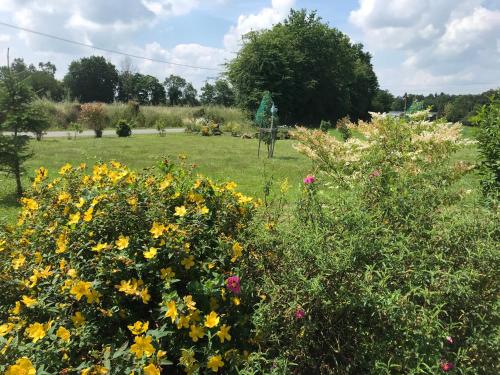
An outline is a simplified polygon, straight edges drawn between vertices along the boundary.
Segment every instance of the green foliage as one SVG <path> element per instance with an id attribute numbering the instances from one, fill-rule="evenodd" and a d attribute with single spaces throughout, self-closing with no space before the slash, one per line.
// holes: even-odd
<path id="1" fill-rule="evenodd" d="M 338 121 L 336 125 L 336 129 L 338 130 L 341 135 L 342 139 L 345 141 L 349 140 L 352 137 L 352 133 L 351 129 L 347 126 L 351 123 L 348 117 L 344 117 Z"/>
<path id="2" fill-rule="evenodd" d="M 332 128 L 332 125 L 330 121 L 321 120 L 320 126 L 320 130 L 324 132 L 328 132 L 328 130 Z"/>
<path id="3" fill-rule="evenodd" d="M 480 127 L 477 135 L 477 139 L 479 143 L 479 148 L 482 159 L 480 165 L 480 171 L 483 177 L 481 182 L 485 196 L 497 201 L 500 196 L 500 90 L 496 96 L 492 97 L 489 105 L 484 105 L 480 110 L 476 118 L 476 124 Z"/>
<path id="4" fill-rule="evenodd" d="M 130 125 L 126 122 L 128 121 L 122 119 L 122 120 L 119 121 L 116 126 L 116 134 L 120 137 L 127 137 L 131 136 L 132 132 Z"/>
<path id="5" fill-rule="evenodd" d="M 33 103 L 34 94 L 31 88 L 27 83 L 25 79 L 20 79 L 14 71 L 10 69 L 6 69 L 1 72 L 0 77 L 0 171 L 13 175 L 16 181 L 16 191 L 19 198 L 23 192 L 21 181 L 21 176 L 24 171 L 23 164 L 31 155 L 28 145 L 29 140 L 29 136 L 18 134 L 22 132 L 33 132 L 39 140 L 45 129 L 49 127 L 49 121 L 46 112 L 37 103 Z M 4 131 L 11 132 L 11 136 L 2 134 Z"/>
<path id="6" fill-rule="evenodd" d="M 73 62 L 69 65 L 67 73 L 64 78 L 64 83 L 69 90 L 70 95 L 72 99 L 77 100 L 82 103 L 95 102 L 100 102 L 109 103 L 113 102 L 115 96 L 115 92 L 118 82 L 118 74 L 114 65 L 101 56 L 93 56 L 81 59 Z"/>
<path id="7" fill-rule="evenodd" d="M 217 79 L 213 85 L 207 82 L 205 84 L 201 89 L 200 101 L 202 105 L 218 105 L 225 106 L 229 107 L 235 104 L 235 94 L 230 84 L 227 80 L 223 79 Z"/>
<path id="8" fill-rule="evenodd" d="M 0 345 L 2 349 L 0 368 L 2 373 L 22 357 L 27 357 L 38 373 L 85 373 L 136 374 L 185 371 L 207 373 L 209 364 L 220 356 L 219 371 L 230 373 L 246 361 L 243 350 L 249 349 L 251 299 L 246 281 L 242 280 L 240 294 L 227 287 L 227 277 L 238 275 L 241 253 L 246 251 L 238 242 L 253 214 L 255 205 L 252 199 L 234 190 L 234 183 L 216 185 L 184 166 L 177 167 L 165 160 L 158 168 L 138 175 L 117 162 L 96 165 L 89 171 L 84 164 L 76 168 L 66 163 L 50 181 L 45 167 L 38 170 L 29 197 L 23 199 L 17 227 L 0 228 L 0 280 L 3 284 L 0 299 Z"/>
<path id="9" fill-rule="evenodd" d="M 374 97 L 373 97 L 370 109 L 371 111 L 381 113 L 385 113 L 391 111 L 391 107 L 394 101 L 394 97 L 388 90 L 384 90 L 378 89 Z"/>
<path id="10" fill-rule="evenodd" d="M 118 78 L 117 95 L 117 100 L 124 102 L 128 102 L 131 100 L 137 100 L 140 105 L 157 105 L 166 103 L 166 94 L 163 85 L 159 82 L 157 78 L 150 75 L 145 75 L 138 73 L 132 74 L 127 71 L 120 73 Z"/>
<path id="11" fill-rule="evenodd" d="M 366 116 L 372 98 L 378 85 L 371 63 L 371 56 L 363 50 L 361 45 L 352 43 L 346 35 L 322 22 L 315 12 L 292 11 L 284 22 L 276 24 L 269 30 L 248 33 L 244 37 L 243 46 L 235 59 L 228 64 L 228 77 L 237 93 L 236 103 L 251 112 L 256 112 L 264 92 L 269 91 L 273 93 L 283 121 L 293 123 L 318 124 L 322 118 L 334 121 L 350 113 L 353 117 Z"/>
<path id="12" fill-rule="evenodd" d="M 498 326 L 499 313 L 497 297 L 499 292 L 498 213 L 484 208 L 454 185 L 473 167 L 463 162 L 453 162 L 453 154 L 463 146 L 458 127 L 445 124 L 374 116 L 373 123 L 349 124 L 364 137 L 342 142 L 320 131 L 297 130 L 295 137 L 300 143 L 298 149 L 312 159 L 316 167 L 316 178 L 304 178 L 303 193 L 292 218 L 278 209 L 273 222 L 258 220 L 248 236 L 255 253 L 246 259 L 244 278 L 255 282 L 254 288 L 264 294 L 253 318 L 257 340 L 267 361 L 278 358 L 281 363 L 290 362 L 281 373 L 390 374 L 440 373 L 442 363 L 451 362 L 461 374 L 489 374 L 498 372 Z M 259 366 L 267 366 L 263 359 Z"/>

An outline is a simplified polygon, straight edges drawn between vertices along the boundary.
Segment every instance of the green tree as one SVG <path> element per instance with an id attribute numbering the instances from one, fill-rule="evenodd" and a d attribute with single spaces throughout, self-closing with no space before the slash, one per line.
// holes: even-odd
<path id="1" fill-rule="evenodd" d="M 378 89 L 376 93 L 372 100 L 371 107 L 371 111 L 382 113 L 384 112 L 388 112 L 391 110 L 391 106 L 394 101 L 394 96 L 387 90 L 382 90 Z"/>
<path id="2" fill-rule="evenodd" d="M 171 106 L 182 104 L 183 95 L 183 91 L 186 87 L 187 83 L 185 79 L 179 76 L 175 75 L 171 75 L 165 79 L 164 84 L 167 94 L 169 102 Z"/>
<path id="3" fill-rule="evenodd" d="M 23 163 L 32 155 L 29 149 L 29 136 L 21 133 L 30 132 L 41 134 L 49 125 L 49 120 L 43 109 L 33 104 L 33 100 L 35 95 L 26 79 L 20 79 L 15 71 L 8 68 L 1 71 L 0 78 L 0 171 L 5 172 L 14 176 L 16 183 L 16 191 L 18 196 L 22 196 L 23 190 L 21 180 L 22 173 L 24 172 Z M 3 132 L 8 132 L 11 134 L 3 134 Z"/>
<path id="4" fill-rule="evenodd" d="M 205 82 L 205 85 L 201 88 L 200 103 L 204 105 L 210 105 L 214 104 L 215 93 L 215 89 L 214 85 L 210 84 L 209 82 Z"/>
<path id="5" fill-rule="evenodd" d="M 195 106 L 199 104 L 199 102 L 197 98 L 197 91 L 192 84 L 188 82 L 184 88 L 183 90 L 182 97 L 182 103 L 189 106 Z"/>
<path id="6" fill-rule="evenodd" d="M 64 88 L 62 83 L 55 78 L 56 66 L 50 62 L 42 63 L 41 61 L 38 65 L 38 70 L 34 65 L 30 64 L 28 67 L 22 58 L 15 58 L 10 67 L 10 68 L 16 75 L 18 79 L 25 80 L 30 85 L 37 96 L 43 98 L 47 98 L 56 101 L 62 100 L 64 96 Z M 5 67 L 0 68 L 4 71 L 9 68 Z"/>
<path id="7" fill-rule="evenodd" d="M 322 22 L 315 12 L 297 11 L 292 10 L 289 16 L 284 22 L 276 24 L 272 29 L 248 33 L 243 38 L 243 45 L 236 58 L 227 65 L 227 75 L 237 93 L 236 100 L 239 105 L 250 111 L 256 110 L 265 91 L 271 91 L 280 110 L 281 119 L 285 122 L 300 122 L 308 124 L 319 124 L 322 118 L 334 121 L 348 114 L 358 118 L 366 115 L 378 84 L 370 62 L 372 57 L 362 50 L 362 46 L 352 44 L 348 37 L 338 30 Z"/>
<path id="8" fill-rule="evenodd" d="M 72 62 L 68 68 L 68 72 L 64 78 L 64 82 L 69 91 L 71 97 L 78 100 L 83 103 L 92 102 L 103 102 L 108 103 L 113 102 L 118 81 L 118 74 L 114 65 L 101 56 L 93 56 Z"/>

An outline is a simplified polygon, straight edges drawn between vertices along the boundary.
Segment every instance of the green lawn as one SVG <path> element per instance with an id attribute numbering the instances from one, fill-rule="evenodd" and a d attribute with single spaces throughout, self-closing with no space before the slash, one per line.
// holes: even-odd
<path id="1" fill-rule="evenodd" d="M 261 196 L 265 179 L 272 177 L 279 181 L 287 177 L 292 186 L 291 195 L 298 191 L 301 179 L 311 166 L 311 162 L 292 148 L 293 141 L 278 141 L 275 150 L 275 158 L 269 161 L 266 157 L 257 158 L 258 140 L 245 140 L 228 136 L 216 137 L 204 137 L 186 134 L 168 134 L 165 138 L 154 135 L 138 135 L 127 139 L 114 137 L 98 139 L 94 138 L 80 138 L 76 140 L 60 139 L 45 139 L 39 142 L 32 141 L 34 157 L 26 163 L 27 174 L 24 179 L 24 185 L 29 186 L 29 178 L 34 176 L 34 172 L 38 167 L 43 166 L 49 169 L 49 175 L 53 177 L 64 163 L 78 164 L 84 162 L 90 165 L 100 161 L 118 160 L 136 171 L 152 166 L 164 157 L 177 162 L 178 154 L 187 154 L 189 162 L 197 164 L 199 172 L 217 181 L 236 181 L 240 191 L 255 196 Z M 16 215 L 17 207 L 13 180 L 4 175 L 0 175 L 0 217 L 12 221 Z"/>

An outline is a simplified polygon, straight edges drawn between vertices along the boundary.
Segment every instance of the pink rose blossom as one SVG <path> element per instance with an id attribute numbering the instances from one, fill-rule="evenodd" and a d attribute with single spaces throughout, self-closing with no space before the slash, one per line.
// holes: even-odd
<path id="1" fill-rule="evenodd" d="M 227 287 L 229 290 L 235 294 L 239 294 L 241 292 L 240 279 L 238 276 L 232 276 L 228 278 L 226 282 L 227 283 Z"/>
<path id="2" fill-rule="evenodd" d="M 442 361 L 440 365 L 440 368 L 445 372 L 447 372 L 451 370 L 455 367 L 453 363 L 451 362 L 446 361 Z"/>
<path id="3" fill-rule="evenodd" d="M 453 344 L 453 342 L 454 342 L 452 337 L 451 336 L 447 336 L 446 339 L 446 340 L 449 344 Z"/>
<path id="4" fill-rule="evenodd" d="M 315 177 L 313 175 L 310 175 L 306 176 L 303 180 L 304 184 L 309 185 L 315 182 Z"/>
<path id="5" fill-rule="evenodd" d="M 295 313 L 295 318 L 299 320 L 299 319 L 303 319 L 305 316 L 305 312 L 302 308 L 298 308 Z"/>

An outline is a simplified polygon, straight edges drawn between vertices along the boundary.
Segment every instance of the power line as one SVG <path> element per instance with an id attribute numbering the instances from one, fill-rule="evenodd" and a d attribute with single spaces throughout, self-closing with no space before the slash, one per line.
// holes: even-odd
<path id="1" fill-rule="evenodd" d="M 164 60 L 145 57 L 111 49 L 95 46 L 88 44 L 72 40 L 49 34 L 37 31 L 14 25 L 3 22 L 0 21 L 0 25 L 19 30 L 42 36 L 64 42 L 85 47 L 110 53 L 117 54 L 133 58 L 145 60 L 153 62 L 196 69 L 216 71 L 221 71 L 221 69 L 215 68 L 197 66 L 178 63 L 173 62 Z"/>

